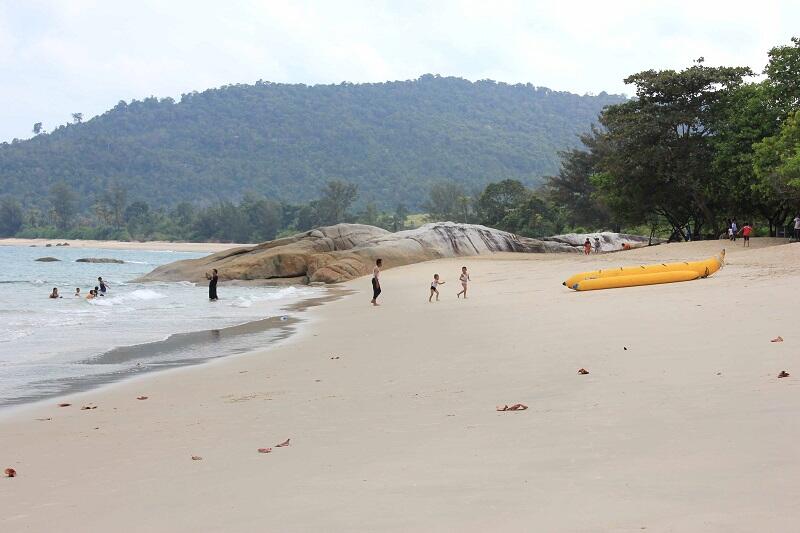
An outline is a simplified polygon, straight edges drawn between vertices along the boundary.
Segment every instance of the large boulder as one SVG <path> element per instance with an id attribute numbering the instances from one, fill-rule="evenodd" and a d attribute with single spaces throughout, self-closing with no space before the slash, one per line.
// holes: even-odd
<path id="1" fill-rule="evenodd" d="M 445 257 L 471 256 L 497 252 L 543 253 L 550 252 L 577 252 L 576 248 L 563 243 L 526 238 L 484 226 L 447 222 L 427 224 L 417 229 L 392 233 L 376 227 L 356 224 L 341 224 L 320 228 L 255 246 L 234 248 L 198 259 L 183 260 L 158 267 L 138 281 L 201 281 L 212 268 L 217 268 L 221 280 L 278 280 L 288 278 L 310 282 L 338 283 L 370 273 L 375 260 L 382 257 L 385 269 Z"/>
<path id="2" fill-rule="evenodd" d="M 80 258 L 75 260 L 75 262 L 88 263 L 94 263 L 115 264 L 123 264 L 124 262 L 123 260 L 112 258 Z"/>
<path id="3" fill-rule="evenodd" d="M 600 238 L 600 252 L 606 252 L 619 251 L 624 249 L 642 247 L 663 242 L 661 239 L 644 237 L 635 235 L 609 232 L 599 232 L 597 233 L 573 233 L 544 238 L 544 240 L 568 245 L 581 252 L 586 238 L 588 238 L 594 247 L 595 238 Z"/>

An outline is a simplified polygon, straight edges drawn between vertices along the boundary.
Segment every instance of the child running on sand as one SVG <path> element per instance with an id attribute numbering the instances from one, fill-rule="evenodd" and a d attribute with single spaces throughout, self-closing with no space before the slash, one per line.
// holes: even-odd
<path id="1" fill-rule="evenodd" d="M 439 301 L 439 295 L 438 286 L 446 283 L 439 280 L 439 274 L 434 274 L 434 278 L 430 286 L 430 290 L 429 303 L 431 302 L 435 293 L 436 296 L 436 301 Z"/>
<path id="2" fill-rule="evenodd" d="M 463 266 L 461 274 L 459 278 L 462 285 L 462 291 L 458 292 L 456 297 L 460 297 L 463 293 L 464 298 L 467 299 L 467 293 L 468 283 L 470 279 L 466 266 Z"/>

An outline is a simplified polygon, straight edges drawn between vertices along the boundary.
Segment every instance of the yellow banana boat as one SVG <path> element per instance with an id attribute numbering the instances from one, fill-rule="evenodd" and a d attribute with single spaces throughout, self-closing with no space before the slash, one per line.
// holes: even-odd
<path id="1" fill-rule="evenodd" d="M 625 275 L 602 278 L 587 279 L 576 283 L 572 288 L 578 291 L 585 291 L 602 289 L 619 288 L 637 286 L 689 281 L 699 278 L 700 274 L 695 271 L 668 271 L 666 272 L 660 272 L 631 275 Z"/>
<path id="2" fill-rule="evenodd" d="M 584 272 L 573 275 L 562 284 L 577 291 L 576 284 L 584 281 L 620 277 L 636 276 L 659 273 L 680 272 L 696 272 L 698 276 L 704 278 L 713 274 L 724 265 L 725 249 L 717 256 L 702 261 L 690 262 L 668 263 L 622 267 L 617 268 Z M 618 285 L 621 287 L 634 285 Z"/>

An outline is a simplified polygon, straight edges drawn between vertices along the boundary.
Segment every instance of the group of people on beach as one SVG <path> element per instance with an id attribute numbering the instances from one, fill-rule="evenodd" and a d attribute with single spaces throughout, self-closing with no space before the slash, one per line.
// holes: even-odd
<path id="1" fill-rule="evenodd" d="M 84 299 L 90 300 L 105 295 L 108 290 L 108 284 L 102 277 L 98 277 L 98 285 L 95 286 L 94 289 L 90 289 Z M 59 293 L 58 288 L 54 287 L 49 295 L 49 299 L 57 299 L 62 297 Z M 74 297 L 83 297 L 79 286 L 75 290 Z"/>
<path id="2" fill-rule="evenodd" d="M 584 253 L 586 255 L 590 255 L 593 250 L 595 254 L 600 253 L 601 249 L 601 243 L 599 237 L 594 237 L 594 244 L 590 241 L 591 240 L 587 237 L 583 245 Z"/>
<path id="3" fill-rule="evenodd" d="M 382 291 L 380 281 L 381 268 L 383 264 L 380 258 L 376 260 L 372 275 L 371 282 L 373 290 L 373 296 L 370 302 L 373 306 L 379 306 L 378 299 Z M 434 295 L 437 302 L 439 299 L 440 293 L 438 287 L 447 283 L 441 279 L 439 274 L 435 273 L 430 284 L 429 302 L 433 301 Z M 467 296 L 468 285 L 471 280 L 466 266 L 462 266 L 461 273 L 459 279 L 463 289 L 456 294 L 459 299 L 462 295 L 466 300 Z"/>
<path id="4" fill-rule="evenodd" d="M 728 220 L 728 238 L 734 243 L 740 233 L 743 238 L 743 244 L 746 248 L 750 246 L 750 238 L 753 231 L 752 223 L 747 222 L 740 228 L 739 228 L 735 218 Z"/>

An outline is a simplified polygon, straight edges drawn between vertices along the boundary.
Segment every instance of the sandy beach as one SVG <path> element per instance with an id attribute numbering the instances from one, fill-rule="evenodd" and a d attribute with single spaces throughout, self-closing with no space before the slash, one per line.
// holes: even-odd
<path id="1" fill-rule="evenodd" d="M 800 280 L 800 244 L 756 238 L 749 250 L 722 240 L 672 244 L 600 256 L 511 254 L 442 260 L 385 270 L 381 308 L 370 307 L 369 277 L 343 284 L 354 293 L 305 312 L 297 332 L 268 349 L 192 367 L 156 373 L 93 391 L 0 412 L 0 470 L 12 466 L 19 476 L 0 479 L 0 531 L 21 531 L 540 531 L 555 532 L 638 531 L 713 532 L 796 531 L 800 513 L 800 423 L 796 418 L 800 388 L 800 339 L 795 308 Z M 560 284 L 574 272 L 627 264 L 703 259 L 727 247 L 727 266 L 711 278 L 677 284 L 577 293 Z M 455 298 L 461 264 L 469 266 L 472 281 L 468 301 Z M 428 304 L 428 287 L 435 272 L 445 281 L 440 302 Z M 499 413 L 495 406 L 520 402 L 529 410 Z"/>
<path id="2" fill-rule="evenodd" d="M 245 244 L 221 243 L 198 243 L 157 241 L 139 242 L 92 240 L 68 239 L 37 239 L 4 238 L 0 240 L 0 246 L 33 246 L 45 248 L 48 244 L 55 248 L 57 244 L 69 243 L 69 247 L 117 250 L 140 250 L 163 251 L 194 252 L 216 252 L 239 246 L 249 246 Z"/>

